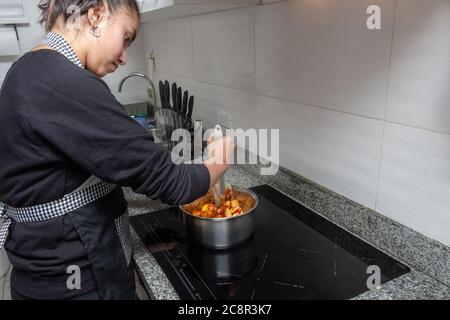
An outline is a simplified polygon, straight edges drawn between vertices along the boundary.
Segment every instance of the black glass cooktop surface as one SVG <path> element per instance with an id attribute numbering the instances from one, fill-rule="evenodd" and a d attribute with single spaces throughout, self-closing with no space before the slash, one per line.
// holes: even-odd
<path id="1" fill-rule="evenodd" d="M 259 300 L 281 299 L 286 300 L 313 299 L 349 299 L 369 290 L 379 278 L 381 284 L 409 272 L 409 268 L 383 253 L 302 205 L 267 185 L 250 188 L 259 196 L 259 204 L 254 213 L 256 224 L 255 233 L 250 239 L 236 247 L 224 250 L 215 250 L 204 248 L 186 241 L 185 237 L 182 212 L 176 207 L 132 217 L 131 224 L 155 258 L 182 299 Z"/>

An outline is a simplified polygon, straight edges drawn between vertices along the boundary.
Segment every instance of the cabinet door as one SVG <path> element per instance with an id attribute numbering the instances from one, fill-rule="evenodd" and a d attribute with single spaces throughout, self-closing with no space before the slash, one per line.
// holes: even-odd
<path id="1" fill-rule="evenodd" d="M 170 19 L 179 17 L 195 15 L 230 9 L 260 4 L 260 0 L 144 0 L 137 0 L 141 3 L 142 22 L 149 22 Z"/>
<path id="2" fill-rule="evenodd" d="M 137 0 L 140 5 L 141 11 L 142 13 L 146 13 L 151 11 L 160 9 L 172 6 L 180 5 L 185 6 L 190 5 L 195 6 L 206 5 L 212 8 L 215 6 L 227 6 L 231 7 L 242 6 L 255 5 L 260 3 L 260 0 Z M 269 2 L 273 2 L 273 0 L 268 0 Z M 281 0 L 274 0 L 279 1 Z"/>
<path id="3" fill-rule="evenodd" d="M 29 19 L 28 18 L 28 14 L 27 9 L 26 0 L 0 0 L 0 24 L 13 24 L 28 23 Z"/>
<path id="4" fill-rule="evenodd" d="M 261 4 L 276 3 L 274 2 L 288 1 L 286 0 L 261 0 Z"/>

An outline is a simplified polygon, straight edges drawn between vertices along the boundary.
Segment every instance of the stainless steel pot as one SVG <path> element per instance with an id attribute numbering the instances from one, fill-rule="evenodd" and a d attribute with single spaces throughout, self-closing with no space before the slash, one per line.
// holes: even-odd
<path id="1" fill-rule="evenodd" d="M 245 241 L 254 233 L 255 223 L 254 210 L 258 204 L 258 197 L 252 190 L 232 186 L 233 190 L 246 193 L 254 199 L 254 206 L 248 210 L 243 214 L 227 218 L 204 218 L 193 215 L 186 210 L 183 205 L 179 207 L 183 212 L 183 219 L 185 227 L 186 235 L 187 240 L 209 248 L 220 249 L 229 248 Z"/>

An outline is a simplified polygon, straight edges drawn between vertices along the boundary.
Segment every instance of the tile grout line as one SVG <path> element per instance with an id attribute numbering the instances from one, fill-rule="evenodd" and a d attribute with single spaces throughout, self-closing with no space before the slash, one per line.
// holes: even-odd
<path id="1" fill-rule="evenodd" d="M 385 139 L 386 124 L 390 122 L 386 122 L 388 105 L 389 101 L 390 87 L 392 71 L 392 63 L 394 47 L 395 33 L 396 26 L 397 20 L 398 4 L 398 0 L 395 0 L 394 4 L 393 23 L 391 42 L 391 47 L 389 61 L 389 67 L 386 92 L 385 108 L 384 113 L 383 126 L 381 140 L 380 155 L 378 171 L 377 183 L 377 187 L 375 197 L 374 209 L 377 210 L 379 203 L 379 192 L 381 181 L 380 182 L 381 176 L 381 171 L 383 159 Z"/>
<path id="2" fill-rule="evenodd" d="M 253 83 L 253 88 L 254 94 L 257 94 L 257 85 L 256 66 L 256 13 L 257 7 L 254 7 L 253 10 L 253 55 L 253 78 L 254 76 Z M 261 5 L 262 4 L 262 0 L 261 0 L 259 4 Z"/>
<path id="3" fill-rule="evenodd" d="M 312 104 L 281 97 L 273 96 L 267 94 L 257 93 L 256 86 L 257 81 L 256 76 L 256 11 L 258 6 L 252 6 L 253 16 L 253 44 L 254 52 L 253 63 L 254 79 L 253 84 L 254 88 L 253 92 L 240 89 L 225 85 L 197 79 L 195 62 L 193 20 L 195 16 L 185 17 L 185 19 L 188 19 L 190 24 L 191 41 L 193 57 L 193 65 L 194 71 L 193 78 L 189 78 L 182 76 L 172 74 L 166 71 L 160 71 L 156 73 L 160 73 L 194 82 L 194 88 L 198 91 L 197 83 L 201 83 L 223 88 L 234 90 L 251 95 L 261 96 L 297 104 L 301 104 L 308 107 L 312 107 L 366 119 L 378 121 L 383 121 L 382 145 L 380 155 L 380 167 L 383 150 L 384 133 L 386 124 L 391 124 L 398 125 L 410 128 L 422 130 L 433 133 L 445 135 L 450 135 L 450 133 L 400 122 L 386 120 L 389 91 L 391 76 L 392 57 L 395 31 L 396 25 L 395 26 L 398 4 L 397 0 L 395 0 L 394 8 L 393 24 L 391 42 L 391 49 L 389 63 L 389 69 L 388 80 L 385 103 L 384 114 L 382 119 L 377 117 L 367 116 L 351 112 L 341 110 L 331 107 Z M 378 194 L 378 186 L 377 184 L 376 198 Z M 240 8 L 236 8 L 232 10 L 242 9 Z"/>
<path id="4" fill-rule="evenodd" d="M 191 18 L 189 19 L 191 38 L 192 53 L 193 59 L 193 77 L 196 78 L 197 78 L 196 73 L 195 54 L 195 48 L 194 39 L 193 22 L 193 18 Z M 191 80 L 193 79 L 189 79 L 187 80 Z M 193 81 L 195 81 L 194 79 Z"/>
<path id="5" fill-rule="evenodd" d="M 388 124 L 392 124 L 409 128 L 421 130 L 437 134 L 445 135 L 450 137 L 450 133 L 428 128 L 413 125 L 395 121 L 390 120 L 386 120 L 374 117 L 366 116 L 359 114 L 336 109 L 329 107 L 311 104 L 279 97 L 275 96 L 271 96 L 266 94 L 251 92 L 239 89 L 224 85 L 213 83 L 206 81 L 192 79 L 177 75 L 174 75 L 170 73 L 161 71 L 160 74 L 164 74 L 172 77 L 181 79 L 193 82 L 194 84 L 198 83 L 205 84 L 221 88 L 229 89 L 252 95 L 270 98 L 272 99 L 279 100 L 296 104 L 300 104 L 305 106 L 342 114 L 370 120 L 384 122 Z"/>

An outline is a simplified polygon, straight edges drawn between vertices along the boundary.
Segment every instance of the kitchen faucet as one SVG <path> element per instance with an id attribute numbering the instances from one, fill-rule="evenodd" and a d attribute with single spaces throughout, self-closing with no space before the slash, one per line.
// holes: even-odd
<path id="1" fill-rule="evenodd" d="M 118 88 L 118 92 L 122 92 L 122 87 L 125 81 L 130 78 L 133 77 L 139 77 L 145 79 L 148 83 L 152 91 L 154 108 L 155 108 L 155 114 L 156 116 L 157 106 L 156 92 L 155 87 L 153 81 L 146 75 L 142 73 L 137 72 L 133 72 L 128 75 L 121 80 Z M 150 118 L 150 107 L 148 103 L 147 106 L 147 114 Z"/>

